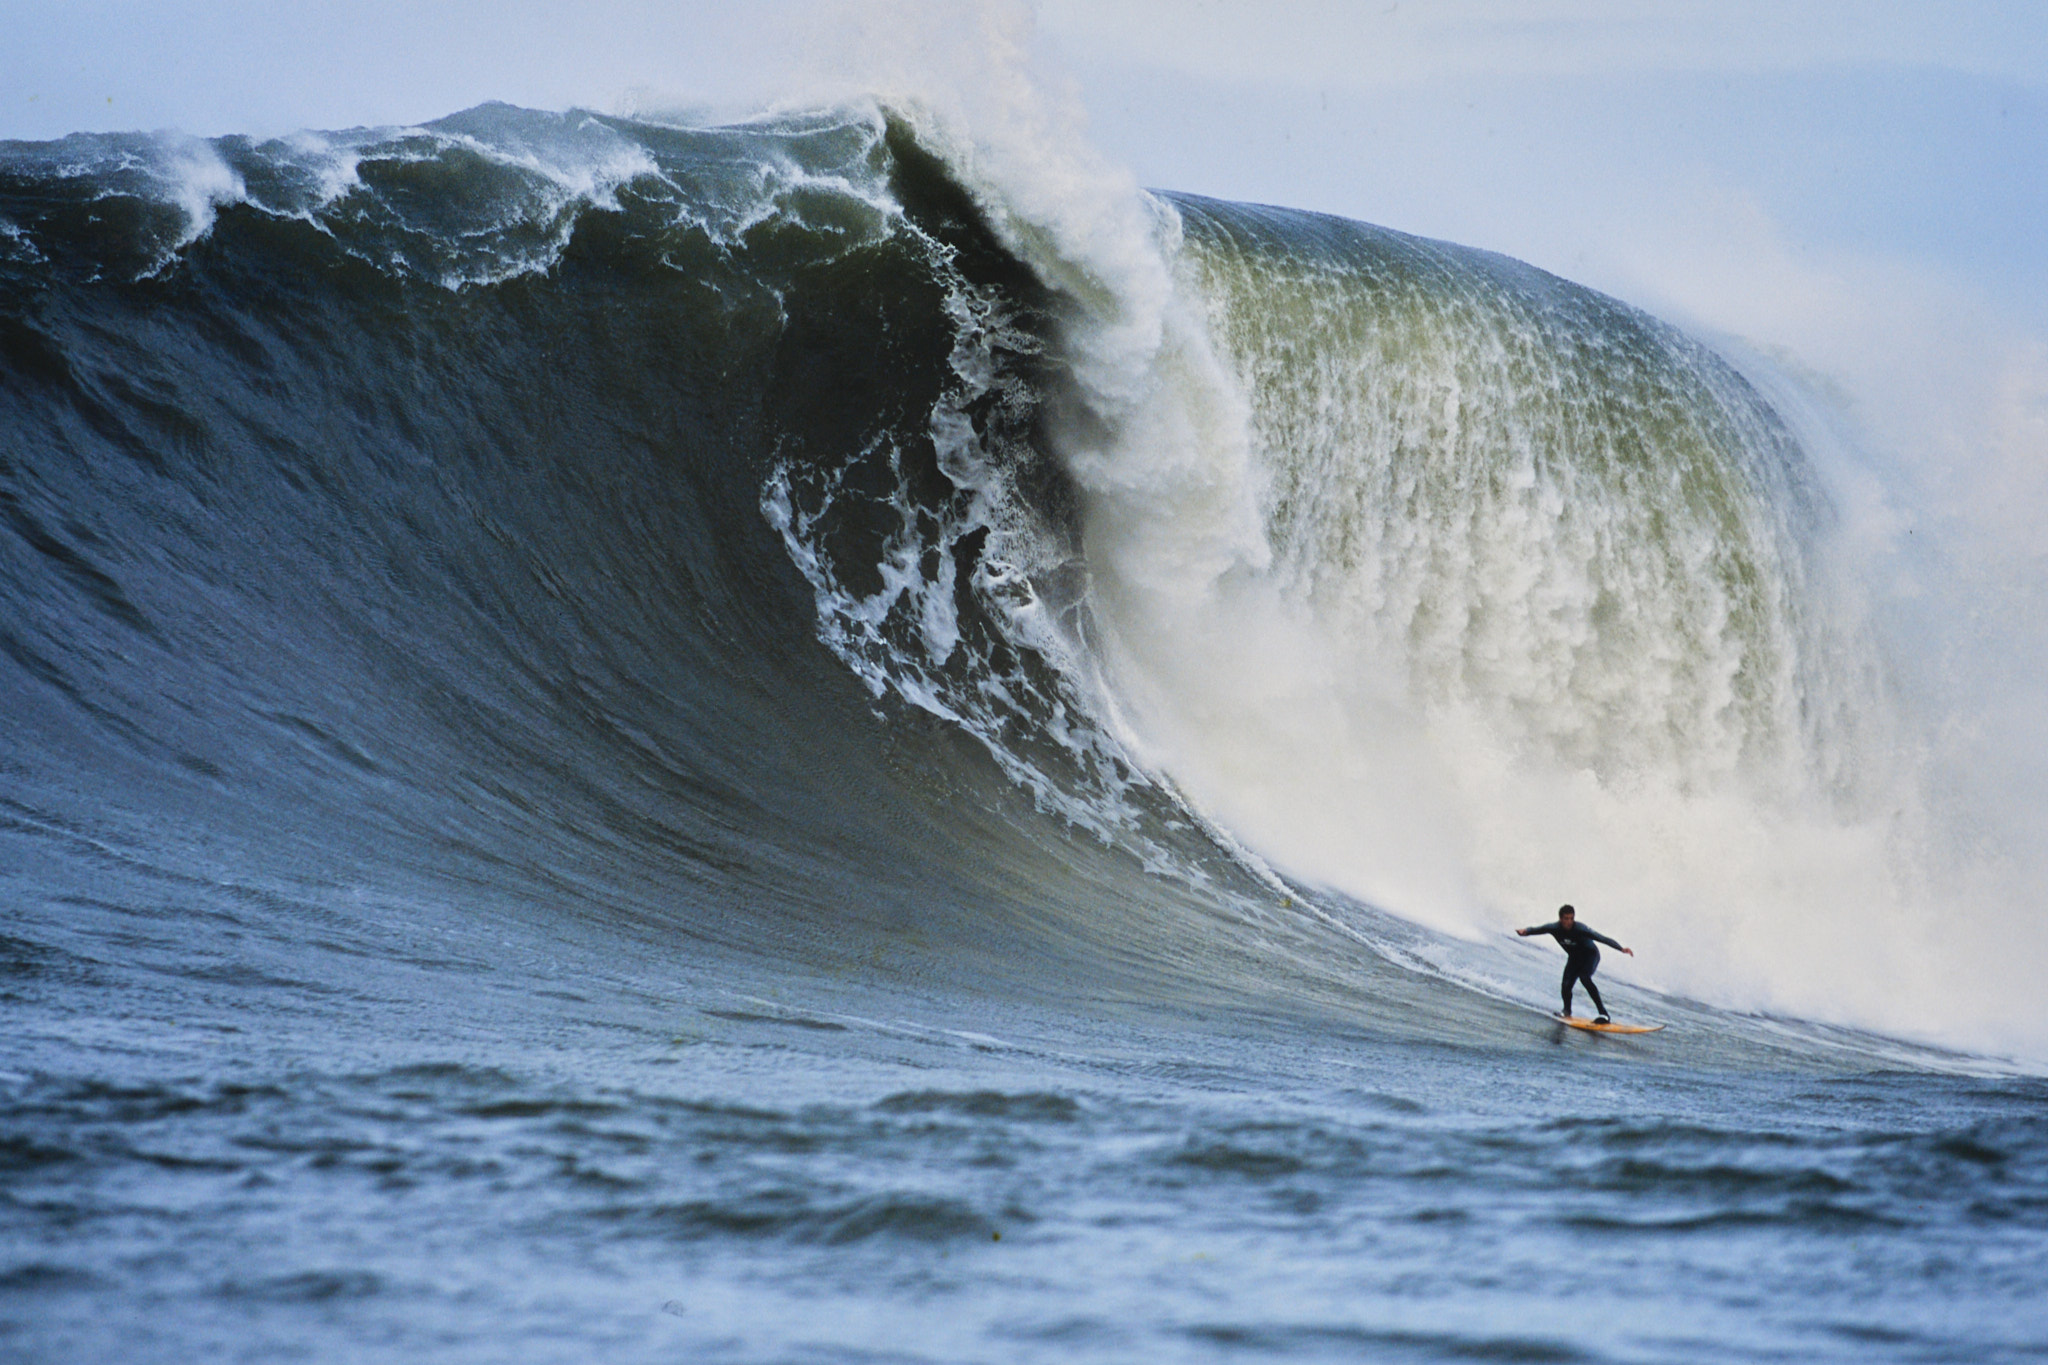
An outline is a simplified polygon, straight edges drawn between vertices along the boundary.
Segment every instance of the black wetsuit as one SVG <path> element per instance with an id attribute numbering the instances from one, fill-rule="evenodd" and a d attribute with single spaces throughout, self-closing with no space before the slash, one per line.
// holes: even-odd
<path id="1" fill-rule="evenodd" d="M 1567 927 L 1560 920 L 1522 931 L 1525 935 L 1548 934 L 1560 943 L 1568 956 L 1561 985 L 1564 1015 L 1571 1015 L 1575 981 L 1583 981 L 1598 1014 L 1604 1017 L 1607 1012 L 1592 978 L 1601 958 L 1596 943 L 1620 949 L 1619 943 L 1579 923 Z"/>

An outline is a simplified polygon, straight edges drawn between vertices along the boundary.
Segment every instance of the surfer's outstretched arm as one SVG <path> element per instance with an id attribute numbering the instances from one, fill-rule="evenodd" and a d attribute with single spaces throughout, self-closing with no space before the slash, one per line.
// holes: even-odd
<path id="1" fill-rule="evenodd" d="M 1524 937 L 1539 934 L 1553 934 L 1561 927 L 1556 921 L 1548 924 L 1515 930 L 1516 935 Z"/>

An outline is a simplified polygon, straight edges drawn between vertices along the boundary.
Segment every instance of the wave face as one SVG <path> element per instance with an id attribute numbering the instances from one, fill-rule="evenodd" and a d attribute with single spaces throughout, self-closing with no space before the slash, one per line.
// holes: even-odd
<path id="1" fill-rule="evenodd" d="M 875 111 L 706 131 L 487 106 L 424 128 L 253 141 L 99 137 L 8 147 L 0 178 L 5 385 L 0 650 L 10 701 L 5 794 L 17 834 L 167 876 L 394 894 L 654 926 L 710 945 L 889 966 L 907 953 L 1016 985 L 1042 960 L 1144 992 L 1254 989 L 1257 973 L 1218 966 L 1258 933 L 1239 900 L 1273 901 L 1269 883 L 1218 846 L 1091 721 L 1054 648 L 1078 609 L 1071 490 L 1041 439 L 1054 297 L 992 239 L 970 199 L 906 130 Z M 1301 970 L 1335 988 L 1341 972 L 1304 949 Z"/>
<path id="2" fill-rule="evenodd" d="M 1808 700 L 1829 695 L 1801 615 L 1809 599 L 1801 553 L 1825 511 L 1795 438 L 1749 385 L 1706 349 L 1640 313 L 1516 262 L 1309 215 L 1184 201 L 1202 294 L 1213 301 L 1211 329 L 1247 381 L 1252 435 L 1270 479 L 1262 508 L 1281 576 L 1339 632 L 1376 654 L 1399 654 L 1417 695 L 1435 705 L 1472 707 L 1497 735 L 1610 779 L 1635 769 L 1664 768 L 1693 783 L 1777 769 L 1793 784 L 1825 746 L 1828 716 L 1802 715 Z"/>
<path id="3" fill-rule="evenodd" d="M 1409 920 L 1470 936 L 1568 896 L 1636 906 L 1652 937 L 1718 897 L 1736 922 L 1662 983 L 1750 1003 L 1814 1000 L 1744 939 L 1759 884 L 1891 897 L 1889 734 L 1876 665 L 1820 556 L 1831 514 L 1793 434 L 1747 380 L 1692 340 L 1620 304 L 1506 259 L 1325 218 L 1184 197 L 1138 197 L 1065 217 L 919 113 L 865 109 L 708 130 L 487 106 L 427 126 L 258 141 L 87 136 L 0 152 L 1 667 L 10 701 L 4 797 L 17 832 L 183 876 L 409 888 L 649 926 L 751 951 L 881 963 L 904 951 L 986 982 L 1209 998 L 1427 1012 L 1441 972 L 1509 1001 L 1548 995 L 1490 959 L 1449 960 Z M 1448 1027 L 1487 1035 L 1502 1016 L 1482 1002 Z"/>

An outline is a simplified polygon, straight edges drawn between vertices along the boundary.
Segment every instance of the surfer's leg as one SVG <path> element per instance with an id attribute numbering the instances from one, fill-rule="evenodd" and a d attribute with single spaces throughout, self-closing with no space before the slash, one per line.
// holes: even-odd
<path id="1" fill-rule="evenodd" d="M 1584 984 L 1594 1006 L 1596 1022 L 1606 1022 L 1608 1017 L 1598 989 L 1594 982 L 1594 976 L 1599 964 L 1597 950 L 1574 955 L 1567 968 L 1567 982 L 1573 977 Z"/>
<path id="2" fill-rule="evenodd" d="M 1567 1016 L 1571 1016 L 1572 1008 L 1574 981 L 1578 974 L 1575 966 L 1568 961 L 1561 980 L 1562 1013 Z"/>

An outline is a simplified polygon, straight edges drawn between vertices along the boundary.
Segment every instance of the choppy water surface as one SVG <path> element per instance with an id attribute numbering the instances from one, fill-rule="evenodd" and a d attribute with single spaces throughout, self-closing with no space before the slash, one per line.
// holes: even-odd
<path id="1" fill-rule="evenodd" d="M 4 1325 L 17 1359 L 87 1359 L 986 1360 L 1297 1358 L 1459 1360 L 2039 1359 L 2048 1348 L 2048 1119 L 2042 1082 L 1904 1073 L 1717 1072 L 1686 1065 L 1691 1040 L 1562 1037 L 1532 1013 L 1515 1047 L 1475 1048 L 1389 1040 L 1341 1023 L 1034 1010 L 1009 1001 L 743 975 L 733 980 L 422 969 L 415 981 L 352 992 L 340 1009 L 305 983 L 113 983 L 85 962 L 36 959 L 14 943 L 12 1013 L 37 1066 L 5 1079 Z"/>

